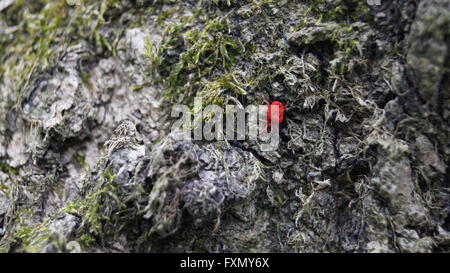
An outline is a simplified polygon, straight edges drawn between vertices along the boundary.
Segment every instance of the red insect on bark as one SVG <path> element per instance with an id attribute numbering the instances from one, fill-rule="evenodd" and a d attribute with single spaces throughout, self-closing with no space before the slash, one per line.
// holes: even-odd
<path id="1" fill-rule="evenodd" d="M 288 106 L 288 103 L 285 105 L 278 101 L 274 101 L 271 103 L 265 100 L 264 103 L 268 104 L 267 115 L 267 120 L 260 120 L 266 123 L 266 127 L 260 132 L 260 134 L 267 129 L 271 127 L 272 118 L 273 116 L 273 122 L 278 124 L 282 123 L 284 119 L 284 115 L 285 111 Z"/>

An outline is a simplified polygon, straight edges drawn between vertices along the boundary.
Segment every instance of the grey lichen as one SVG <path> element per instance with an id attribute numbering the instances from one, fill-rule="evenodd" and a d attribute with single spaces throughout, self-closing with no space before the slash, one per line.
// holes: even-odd
<path id="1" fill-rule="evenodd" d="M 448 252 L 450 243 L 450 193 L 448 189 L 450 153 L 449 36 L 450 4 L 448 0 L 418 1 L 385 1 L 379 6 L 370 6 L 364 0 L 246 1 L 152 1 L 84 0 L 81 5 L 71 6 L 64 0 L 4 1 L 0 2 L 0 121 L 0 252 L 9 252 L 331 252 Z M 242 105 L 256 105 L 276 100 L 289 104 L 281 129 L 278 149 L 267 153 L 257 141 L 180 141 L 180 132 L 169 131 L 174 120 L 169 117 L 171 107 L 181 102 L 194 111 L 193 96 L 203 97 L 203 107 L 231 102 Z"/>

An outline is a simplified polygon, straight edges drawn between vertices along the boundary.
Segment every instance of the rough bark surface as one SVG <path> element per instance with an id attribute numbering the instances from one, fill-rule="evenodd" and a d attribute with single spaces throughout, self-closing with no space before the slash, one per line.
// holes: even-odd
<path id="1" fill-rule="evenodd" d="M 381 1 L 381 5 L 355 0 L 205 0 L 201 1 L 141 0 L 130 1 L 0 0 L 0 252 L 448 252 L 450 244 L 450 53 L 450 0 L 404 0 Z M 256 141 L 179 141 L 181 132 L 171 132 L 170 108 L 181 103 L 192 108 L 194 96 L 202 97 L 204 106 L 225 104 L 260 105 L 265 100 L 290 103 L 281 130 L 281 143 L 276 151 L 264 152 Z"/>

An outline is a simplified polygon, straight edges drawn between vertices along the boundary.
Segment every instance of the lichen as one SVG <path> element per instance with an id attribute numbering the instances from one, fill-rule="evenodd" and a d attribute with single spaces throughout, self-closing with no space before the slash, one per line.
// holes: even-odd
<path id="1" fill-rule="evenodd" d="M 82 0 L 72 6 L 62 0 L 15 1 L 1 7 L 0 16 L 0 156 L 0 252 L 409 252 L 448 252 L 450 200 L 448 188 L 450 146 L 448 74 L 450 62 L 448 56 L 448 1 L 383 1 L 378 7 L 362 0 L 314 1 L 232 0 L 197 1 L 151 0 L 126 1 L 110 0 Z M 265 151 L 257 140 L 233 141 L 186 141 L 186 132 L 170 132 L 174 120 L 169 116 L 172 106 L 182 103 L 195 113 L 194 97 L 202 97 L 202 108 L 230 104 L 259 105 L 266 101 L 279 101 L 288 106 L 280 130 L 280 144 L 274 151 Z"/>

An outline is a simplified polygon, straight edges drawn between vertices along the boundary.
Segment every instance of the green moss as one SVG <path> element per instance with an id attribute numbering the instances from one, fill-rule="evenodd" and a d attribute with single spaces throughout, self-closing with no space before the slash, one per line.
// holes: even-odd
<path id="1" fill-rule="evenodd" d="M 105 170 L 102 174 L 102 178 L 103 178 L 109 182 L 113 183 L 115 180 L 115 174 L 109 170 Z"/>
<path id="2" fill-rule="evenodd" d="M 35 227 L 20 227 L 15 229 L 13 235 L 14 240 L 14 244 L 18 246 L 18 250 L 24 251 L 28 253 L 35 253 L 41 251 L 43 248 L 49 241 L 51 234 L 47 226 L 49 223 L 45 222 Z"/>
<path id="3" fill-rule="evenodd" d="M 80 245 L 83 250 L 89 249 L 95 242 L 96 241 L 94 237 L 90 235 L 86 234 L 83 234 L 81 237 L 76 240 Z"/>
<path id="4" fill-rule="evenodd" d="M 10 40 L 4 40 L 0 38 L 5 45 L 6 54 L 3 54 L 3 62 L 6 68 L 3 74 L 13 79 L 15 90 L 20 90 L 22 85 L 24 84 L 31 73 L 39 63 L 39 68 L 45 70 L 49 65 L 49 59 L 54 50 L 54 46 L 59 39 L 61 32 L 56 30 L 65 22 L 67 24 L 68 16 L 68 8 L 64 1 L 56 1 L 50 2 L 41 0 L 34 3 L 27 1 L 18 1 L 6 11 L 6 20 L 10 26 L 14 26 L 18 27 L 14 34 L 14 39 Z"/>
<path id="5" fill-rule="evenodd" d="M 105 21 L 104 17 L 107 12 L 116 9 L 121 9 L 122 7 L 121 1 L 119 0 L 103 0 L 102 2 L 101 0 L 100 12 L 99 17 L 104 23 Z"/>
<path id="6" fill-rule="evenodd" d="M 67 210 L 73 213 L 81 215 L 82 219 L 80 230 L 87 229 L 88 233 L 101 238 L 116 232 L 120 230 L 116 222 L 118 215 L 110 215 L 115 210 L 119 210 L 124 207 L 124 205 L 118 196 L 118 189 L 115 180 L 115 174 L 108 170 L 107 170 L 102 173 L 98 185 L 88 194 L 83 202 L 79 203 L 75 203 L 68 207 Z"/>
<path id="7" fill-rule="evenodd" d="M 88 170 L 89 168 L 89 166 L 84 155 L 79 154 L 75 156 L 75 161 L 81 166 L 85 169 Z"/>
<path id="8" fill-rule="evenodd" d="M 61 211 L 66 213 L 71 214 L 78 217 L 81 217 L 84 212 L 86 208 L 86 202 L 82 201 L 78 202 L 69 202 Z"/>
<path id="9" fill-rule="evenodd" d="M 82 81 L 84 85 L 88 87 L 91 91 L 92 88 L 92 85 L 90 81 L 91 74 L 87 72 L 83 71 L 80 71 L 80 76 Z"/>
<path id="10" fill-rule="evenodd" d="M 364 56 L 363 51 L 365 50 L 364 46 L 368 41 L 367 34 L 369 30 L 367 25 L 359 23 L 360 24 L 352 24 L 348 26 L 344 26 L 338 29 L 333 33 L 332 37 L 332 41 L 336 44 L 335 59 L 331 62 L 333 71 L 341 75 L 348 72 L 352 72 L 355 66 L 359 65 L 363 65 L 365 62 L 363 56 Z"/>
<path id="11" fill-rule="evenodd" d="M 131 86 L 131 91 L 136 92 L 140 92 L 144 86 L 143 84 L 139 85 L 136 85 L 132 87 Z"/>
<path id="12" fill-rule="evenodd" d="M 227 93 L 228 91 L 230 95 L 247 95 L 247 91 L 245 89 L 255 84 L 253 82 L 245 83 L 245 85 L 239 78 L 239 72 L 232 73 L 227 73 L 216 80 L 212 81 L 208 81 L 202 84 L 203 88 L 196 94 L 200 97 L 202 97 L 204 106 L 212 104 L 222 104 L 225 99 L 222 95 Z"/>
<path id="13" fill-rule="evenodd" d="M 298 26 L 296 27 L 296 31 L 291 38 L 291 42 L 296 43 L 301 46 L 309 46 L 317 44 L 321 42 L 327 42 L 331 45 L 333 58 L 330 60 L 331 72 L 335 73 L 339 75 L 343 75 L 348 72 L 352 72 L 357 65 L 364 65 L 365 61 L 364 56 L 364 52 L 371 41 L 371 37 L 372 33 L 369 26 L 366 23 L 358 22 L 350 24 L 346 23 L 338 24 L 334 22 L 327 23 L 313 22 L 307 23 L 303 22 Z"/>
<path id="14" fill-rule="evenodd" d="M 147 58 L 152 62 L 152 66 L 155 73 L 156 72 L 158 68 L 159 69 L 162 64 L 163 59 L 155 45 L 150 39 L 146 39 L 145 50 L 143 55 Z"/>
<path id="15" fill-rule="evenodd" d="M 284 192 L 276 187 L 277 186 L 270 186 L 266 189 L 266 193 L 269 201 L 272 205 L 272 206 L 277 207 L 283 206 L 288 200 L 288 198 Z"/>
<path id="16" fill-rule="evenodd" d="M 7 35 L 0 37 L 0 44 L 3 53 L 0 58 L 3 68 L 0 75 L 0 80 L 4 77 L 8 77 L 12 83 L 12 87 L 16 94 L 17 99 L 12 105 L 12 107 L 20 107 L 21 101 L 25 95 L 23 91 L 30 81 L 31 75 L 34 71 L 45 71 L 58 59 L 58 55 L 64 50 L 69 40 L 70 41 L 79 33 L 86 33 L 86 27 L 89 27 L 87 18 L 81 19 L 82 15 L 89 7 L 83 5 L 75 9 L 70 7 L 65 0 L 41 0 L 31 1 L 19 0 L 2 12 L 5 23 L 13 30 L 13 35 Z M 81 28 L 76 23 L 80 21 L 84 24 Z M 70 34 L 72 39 L 67 38 Z"/>
<path id="17" fill-rule="evenodd" d="M 175 101 L 184 97 L 183 93 L 190 93 L 198 91 L 200 86 L 199 81 L 206 76 L 210 76 L 216 70 L 224 72 L 228 72 L 235 62 L 237 56 L 241 55 L 246 50 L 244 45 L 237 39 L 231 35 L 231 28 L 228 19 L 225 17 L 217 19 L 206 20 L 201 28 L 191 28 L 189 23 L 195 20 L 199 20 L 200 14 L 196 14 L 188 18 L 184 18 L 181 23 L 172 25 L 167 29 L 165 38 L 158 48 L 151 42 L 147 41 L 146 51 L 145 56 L 151 59 L 154 70 L 164 84 L 168 86 L 165 96 L 168 101 Z M 182 52 L 174 56 L 173 52 Z"/>
<path id="18" fill-rule="evenodd" d="M 171 16 L 178 10 L 174 7 L 174 8 L 169 9 L 165 11 L 160 12 L 156 20 L 157 23 L 159 24 L 163 22 Z"/>
<path id="19" fill-rule="evenodd" d="M 19 0 L 2 12 L 2 19 L 11 31 L 11 35 L 1 35 L 0 40 L 0 48 L 3 53 L 0 57 L 1 66 L 0 73 L 0 80 L 7 77 L 12 84 L 12 89 L 16 93 L 13 97 L 14 101 L 10 103 L 10 107 L 20 109 L 23 101 L 28 94 L 24 92 L 32 80 L 31 75 L 37 71 L 46 71 L 58 61 L 73 40 L 85 40 L 94 46 L 98 55 L 117 55 L 116 46 L 121 33 L 116 33 L 105 35 L 103 26 L 111 23 L 105 21 L 106 15 L 119 15 L 123 8 L 122 2 L 118 0 L 105 0 L 101 1 L 83 0 L 81 5 L 73 6 L 68 5 L 66 0 L 39 0 L 33 1 Z M 83 82 L 87 82 L 86 75 L 83 75 Z"/>
<path id="20" fill-rule="evenodd" d="M 0 183 L 0 191 L 1 191 L 7 195 L 9 194 L 9 187 L 2 183 Z"/>
<path id="21" fill-rule="evenodd" d="M 320 22 L 339 21 L 353 21 L 364 20 L 368 19 L 368 6 L 366 0 L 337 0 L 333 1 L 325 0 L 309 0 L 309 8 L 307 14 L 315 14 Z"/>
<path id="22" fill-rule="evenodd" d="M 108 169 L 101 173 L 100 176 L 99 183 L 88 193 L 84 199 L 80 201 L 70 202 L 61 211 L 81 218 L 82 222 L 77 232 L 79 237 L 76 239 L 82 247 L 87 248 L 99 238 L 102 239 L 107 236 L 119 231 L 115 222 L 115 215 L 111 215 L 112 212 L 118 208 L 123 208 L 124 204 L 119 199 L 117 186 L 115 183 L 115 175 Z M 91 183 L 87 183 L 86 186 L 89 187 Z"/>
<path id="23" fill-rule="evenodd" d="M 4 162 L 0 162 L 0 171 L 6 173 L 10 175 L 17 175 L 19 174 L 19 170 L 18 168 L 14 168 L 12 167 L 8 164 Z"/>

